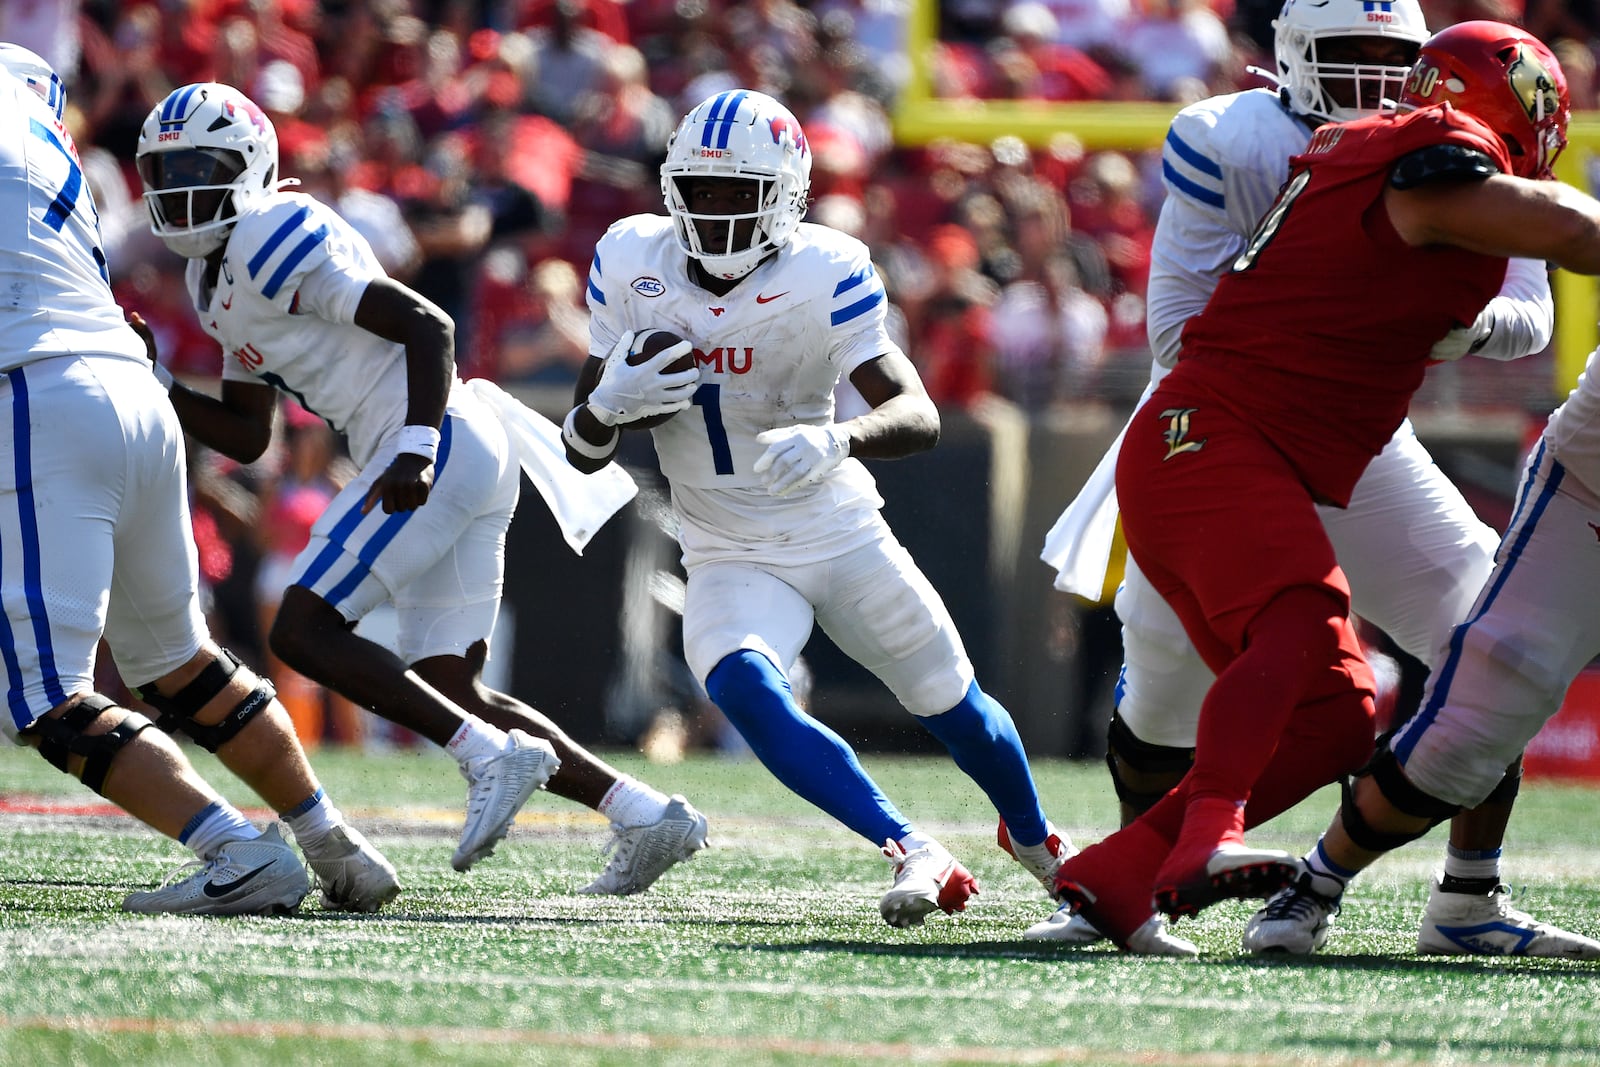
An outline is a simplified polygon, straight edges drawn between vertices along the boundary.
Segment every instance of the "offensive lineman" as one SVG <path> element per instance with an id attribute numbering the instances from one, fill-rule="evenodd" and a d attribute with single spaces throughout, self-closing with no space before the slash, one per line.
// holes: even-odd
<path id="1" fill-rule="evenodd" d="M 492 851 L 532 792 L 546 785 L 612 820 L 611 859 L 584 892 L 623 895 L 639 892 L 706 844 L 706 819 L 680 796 L 669 797 L 597 760 L 542 714 L 479 679 L 501 596 L 505 538 L 519 496 L 521 472 L 502 421 L 517 404 L 487 383 L 464 384 L 455 376 L 452 323 L 441 310 L 383 273 L 366 241 L 329 208 L 308 196 L 279 191 L 276 134 L 259 108 L 235 88 L 203 82 L 174 90 L 146 119 L 136 157 L 155 234 L 189 262 L 185 280 L 202 325 L 225 350 L 221 400 L 176 384 L 170 394 L 184 426 L 201 441 L 245 463 L 258 457 L 269 443 L 278 389 L 346 435 L 361 472 L 330 502 L 298 559 L 271 633 L 272 649 L 289 667 L 437 743 L 453 755 L 469 785 L 466 823 L 451 866 L 463 872 Z M 357 621 L 388 599 L 399 614 L 399 656 L 351 631 Z"/>
<path id="2" fill-rule="evenodd" d="M 1370 765 L 1373 680 L 1348 622 L 1349 590 L 1313 504 L 1347 504 L 1365 467 L 1400 424 L 1441 336 L 1474 320 L 1503 283 L 1508 257 L 1542 258 L 1581 273 L 1600 273 L 1600 202 L 1549 178 L 1565 139 L 1570 106 L 1563 71 L 1546 46 L 1515 26 L 1468 21 L 1430 37 L 1410 71 L 1397 110 L 1322 128 L 1291 164 L 1291 177 L 1203 311 L 1185 327 L 1180 361 L 1132 423 L 1117 462 L 1117 487 L 1130 549 L 1217 674 L 1201 710 L 1194 767 L 1179 786 L 1127 827 L 1062 865 L 1056 889 L 1120 944 L 1155 908 L 1189 915 L 1217 900 L 1291 884 L 1297 871 L 1338 876 L 1319 851 L 1304 861 L 1246 848 L 1241 832 L 1358 767 L 1405 811 L 1413 798 L 1389 791 L 1398 779 L 1379 758 Z M 1369 824 L 1370 807 L 1346 798 L 1341 824 L 1360 848 L 1382 850 L 1396 843 L 1388 827 Z M 1388 301 L 1362 301 L 1369 278 L 1387 271 L 1435 279 L 1427 292 L 1403 286 Z"/>
<path id="3" fill-rule="evenodd" d="M 1355 0 L 1288 0 L 1274 24 L 1279 90 L 1258 89 L 1217 97 L 1186 107 L 1173 121 L 1163 153 L 1167 191 L 1153 249 L 1148 311 L 1153 389 L 1177 360 L 1181 328 L 1204 306 L 1220 275 L 1237 256 L 1287 176 L 1289 157 L 1303 150 L 1316 126 L 1372 113 L 1398 97 L 1405 73 L 1427 33 L 1416 0 L 1400 0 L 1376 9 Z M 1433 665 L 1450 630 L 1465 615 L 1489 571 L 1497 538 L 1434 463 L 1407 420 L 1363 474 L 1348 508 L 1319 507 L 1319 514 L 1350 581 L 1353 608 L 1424 664 Z M 1108 759 L 1126 822 L 1145 810 L 1181 777 L 1191 760 L 1200 703 L 1213 678 L 1173 613 L 1130 558 L 1115 604 L 1123 625 L 1124 665 L 1108 741 Z M 1600 943 L 1544 924 L 1510 907 L 1498 887 L 1501 844 L 1521 775 L 1517 759 L 1484 805 L 1454 820 L 1443 873 L 1429 897 L 1418 938 L 1418 951 L 1445 954 L 1489 951 L 1497 943 L 1528 955 L 1600 957 Z M 1455 331 L 1435 348 L 1435 358 L 1513 359 L 1545 348 L 1553 327 L 1553 308 L 1543 263 L 1513 259 L 1503 289 L 1469 328 Z M 1048 537 L 1043 557 L 1058 569 L 1057 588 L 1098 596 L 1117 508 L 1110 475 L 1120 439 Z M 1326 935 L 1332 911 L 1298 906 L 1250 927 L 1245 947 L 1252 951 L 1308 951 Z M 1099 935 L 1066 907 L 1024 933 L 1030 939 L 1090 941 Z"/>
<path id="4" fill-rule="evenodd" d="M 939 436 L 938 416 L 910 362 L 884 331 L 885 293 L 861 242 L 833 230 L 803 222 L 812 158 L 800 124 L 779 102 L 758 92 L 730 89 L 689 110 L 670 140 L 660 178 L 669 216 L 639 215 L 617 221 L 598 243 L 590 274 L 591 347 L 564 430 L 570 458 L 581 470 L 601 470 L 616 452 L 620 426 L 652 414 L 678 413 L 651 433 L 670 486 L 688 578 L 683 627 L 686 658 L 712 699 L 780 782 L 883 850 L 895 873 L 879 911 L 895 927 L 918 925 L 935 909 L 954 913 L 978 890 L 974 878 L 933 837 L 913 827 L 866 774 L 846 741 L 797 706 L 786 675 L 817 622 L 841 649 L 875 673 L 989 797 L 1009 828 L 1008 849 L 1047 888 L 1070 846 L 1045 819 L 1011 716 L 980 689 L 948 611 L 879 515 L 882 502 L 860 458 L 896 458 L 931 448 Z M 634 367 L 626 361 L 636 333 L 662 327 L 689 339 Z M 846 376 L 873 409 L 843 423 L 834 422 L 833 389 Z M 698 368 L 661 374 L 693 344 Z M 1156 922 L 1139 937 L 1159 940 L 1163 928 Z"/>
<path id="5" fill-rule="evenodd" d="M 295 909 L 310 888 L 301 862 L 273 825 L 263 834 L 203 780 L 164 730 L 183 730 L 280 812 L 308 858 L 329 909 L 373 912 L 401 891 L 394 869 L 344 818 L 322 790 L 271 687 L 209 638 L 200 605 L 181 428 L 149 370 L 144 347 L 113 300 L 99 243 L 98 214 L 61 115 L 65 103 L 60 81 L 42 58 L 15 45 L 0 44 L 0 293 L 0 452 L 0 574 L 5 613 L 1 637 L 9 695 L 2 731 L 141 820 L 193 850 L 199 861 L 194 874 L 125 898 L 123 909 L 140 913 L 275 914 Z M 159 726 L 94 691 L 94 655 L 103 633 L 123 677 L 161 714 Z"/>

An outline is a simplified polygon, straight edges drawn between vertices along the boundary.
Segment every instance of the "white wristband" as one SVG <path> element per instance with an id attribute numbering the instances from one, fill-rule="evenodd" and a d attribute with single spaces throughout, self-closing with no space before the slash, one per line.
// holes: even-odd
<path id="1" fill-rule="evenodd" d="M 435 461 L 441 437 L 439 430 L 430 426 L 415 424 L 402 425 L 396 440 L 396 453 L 408 453 L 417 455 L 427 459 L 430 463 Z"/>
<path id="2" fill-rule="evenodd" d="M 593 444 L 579 434 L 574 423 L 580 406 L 570 410 L 562 426 L 562 437 L 564 442 L 576 453 L 589 459 L 598 460 L 609 459 L 614 450 L 617 439 L 620 435 L 620 430 L 616 426 L 609 427 L 611 433 L 607 441 L 602 445 Z"/>
<path id="3" fill-rule="evenodd" d="M 157 362 L 152 362 L 152 372 L 164 389 L 170 392 L 174 384 L 174 377 L 172 373 L 169 369 Z"/>

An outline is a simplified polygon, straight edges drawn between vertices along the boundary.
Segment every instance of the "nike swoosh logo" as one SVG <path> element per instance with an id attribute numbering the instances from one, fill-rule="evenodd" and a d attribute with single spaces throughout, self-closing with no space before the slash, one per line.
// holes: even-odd
<path id="1" fill-rule="evenodd" d="M 772 296 L 765 296 L 758 294 L 755 301 L 759 304 L 764 304 L 787 295 L 791 291 L 786 291 Z"/>
<path id="2" fill-rule="evenodd" d="M 228 299 L 221 303 L 221 307 L 225 310 L 231 309 L 231 304 L 233 299 L 233 295 L 231 292 Z"/>
<path id="3" fill-rule="evenodd" d="M 231 882 L 224 884 L 219 884 L 214 881 L 209 881 L 202 887 L 202 891 L 207 897 L 218 898 L 225 896 L 243 887 L 272 866 L 272 861 L 269 862 Z"/>

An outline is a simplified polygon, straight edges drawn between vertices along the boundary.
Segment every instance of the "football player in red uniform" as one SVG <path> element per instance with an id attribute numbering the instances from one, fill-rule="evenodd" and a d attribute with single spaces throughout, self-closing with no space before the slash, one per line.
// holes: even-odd
<path id="1" fill-rule="evenodd" d="M 1128 547 L 1217 676 L 1201 710 L 1194 767 L 1180 786 L 1135 822 L 1062 866 L 1057 892 L 1119 945 L 1156 910 L 1183 917 L 1227 896 L 1269 896 L 1299 875 L 1299 860 L 1245 847 L 1242 832 L 1362 765 L 1373 752 L 1373 678 L 1349 622 L 1349 589 L 1313 505 L 1343 505 L 1365 466 L 1399 425 L 1439 339 L 1471 322 L 1503 282 L 1507 257 L 1544 258 L 1581 273 L 1600 273 L 1600 203 L 1549 178 L 1570 115 L 1566 83 L 1556 59 L 1540 41 L 1510 25 L 1472 21 L 1435 34 L 1418 54 L 1398 111 L 1322 128 L 1298 158 L 1278 199 L 1201 314 L 1186 327 L 1179 364 L 1130 424 L 1115 479 Z M 1406 279 L 1373 299 L 1373 277 Z"/>

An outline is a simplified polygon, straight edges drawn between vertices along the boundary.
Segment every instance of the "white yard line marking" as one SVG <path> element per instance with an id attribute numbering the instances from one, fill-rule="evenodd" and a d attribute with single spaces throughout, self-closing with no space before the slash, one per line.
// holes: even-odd
<path id="1" fill-rule="evenodd" d="M 1114 1067 L 1152 1065 L 1167 1067 L 1281 1067 L 1283 1057 L 1232 1052 L 1196 1053 L 1163 1050 L 1112 1051 L 1073 1046 L 1048 1049 L 977 1046 L 934 1047 L 907 1043 L 808 1040 L 767 1036 L 668 1035 L 635 1033 L 577 1033 L 540 1030 L 451 1027 L 400 1027 L 377 1024 L 212 1021 L 186 1022 L 159 1019 L 68 1017 L 0 1017 L 0 1030 L 33 1030 L 87 1034 L 166 1034 L 196 1038 L 355 1040 L 389 1044 L 432 1043 L 451 1048 L 462 1045 L 534 1045 L 543 1047 L 641 1051 L 684 1050 L 725 1053 L 757 1053 L 919 1063 L 971 1063 L 1012 1065 L 1093 1063 Z M 1296 1058 L 1305 1067 L 1321 1063 L 1352 1067 L 1388 1067 L 1393 1061 L 1332 1057 Z"/>

